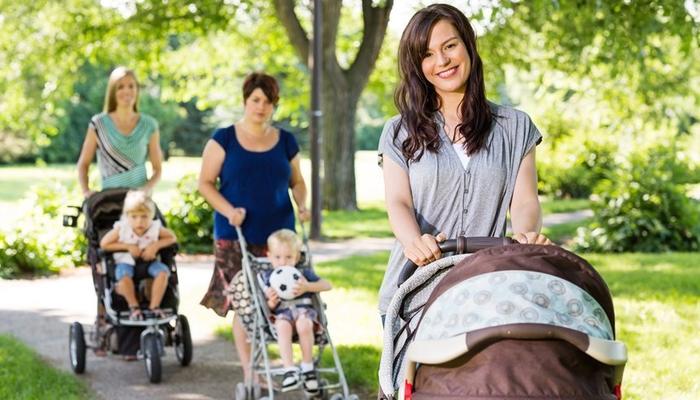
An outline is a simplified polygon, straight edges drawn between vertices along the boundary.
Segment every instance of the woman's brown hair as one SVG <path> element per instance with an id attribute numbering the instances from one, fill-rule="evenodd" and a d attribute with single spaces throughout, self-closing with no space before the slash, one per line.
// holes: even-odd
<path id="1" fill-rule="evenodd" d="M 134 71 L 123 66 L 119 66 L 112 71 L 109 78 L 104 102 L 103 111 L 107 113 L 115 111 L 117 107 L 116 97 L 117 85 L 118 81 L 127 76 L 132 77 L 135 81 L 137 90 L 136 95 L 136 99 L 134 103 L 133 110 L 134 112 L 138 112 L 139 87 L 139 83 Z"/>
<path id="2" fill-rule="evenodd" d="M 264 73 L 258 72 L 253 72 L 246 77 L 243 84 L 243 95 L 244 103 L 256 88 L 260 88 L 271 103 L 276 106 L 279 99 L 279 87 L 275 78 Z"/>
<path id="3" fill-rule="evenodd" d="M 435 115 L 440 109 L 440 98 L 432 85 L 423 74 L 422 62 L 427 50 L 432 29 L 440 20 L 445 20 L 454 26 L 466 47 L 471 63 L 471 70 L 467 81 L 465 93 L 460 105 L 462 121 L 456 128 L 465 140 L 464 148 L 469 156 L 484 147 L 492 122 L 492 112 L 485 95 L 482 61 L 477 51 L 476 38 L 474 31 L 465 15 L 455 7 L 444 4 L 435 4 L 420 10 L 410 20 L 401 37 L 398 54 L 399 66 L 399 84 L 395 93 L 395 103 L 401 115 L 400 123 L 395 127 L 394 136 L 395 141 L 402 126 L 407 129 L 408 136 L 401 146 L 402 153 L 408 161 L 419 161 L 426 150 L 435 153 L 441 147 L 438 127 L 435 121 Z"/>

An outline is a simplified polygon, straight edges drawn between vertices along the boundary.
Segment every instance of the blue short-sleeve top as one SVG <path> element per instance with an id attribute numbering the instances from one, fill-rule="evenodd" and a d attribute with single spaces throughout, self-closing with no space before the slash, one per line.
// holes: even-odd
<path id="1" fill-rule="evenodd" d="M 212 137 L 226 152 L 219 176 L 219 190 L 223 197 L 235 207 L 242 207 L 246 209 L 246 216 L 241 228 L 248 244 L 264 245 L 269 235 L 276 230 L 285 228 L 294 230 L 295 222 L 289 191 L 291 172 L 291 160 L 299 153 L 299 147 L 293 135 L 288 131 L 280 130 L 278 142 L 269 150 L 260 152 L 247 150 L 238 142 L 234 125 L 214 131 Z M 226 239 L 231 240 L 238 240 L 235 229 L 221 213 L 215 211 L 214 220 L 214 240 Z"/>

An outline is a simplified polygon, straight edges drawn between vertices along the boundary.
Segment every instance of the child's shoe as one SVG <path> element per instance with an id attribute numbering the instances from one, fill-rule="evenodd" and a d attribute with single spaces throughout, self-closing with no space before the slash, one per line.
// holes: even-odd
<path id="1" fill-rule="evenodd" d="M 129 319 L 133 321 L 139 321 L 143 320 L 143 315 L 141 311 L 139 306 L 130 306 L 129 308 L 130 310 Z"/>
<path id="2" fill-rule="evenodd" d="M 282 393 L 293 389 L 298 385 L 299 381 L 299 375 L 297 369 L 290 369 L 285 372 L 283 377 L 282 384 Z"/>
<path id="3" fill-rule="evenodd" d="M 307 371 L 302 373 L 304 384 L 304 389 L 307 393 L 312 394 L 316 394 L 319 390 L 319 386 L 318 377 L 315 369 L 311 369 L 313 370 Z"/>

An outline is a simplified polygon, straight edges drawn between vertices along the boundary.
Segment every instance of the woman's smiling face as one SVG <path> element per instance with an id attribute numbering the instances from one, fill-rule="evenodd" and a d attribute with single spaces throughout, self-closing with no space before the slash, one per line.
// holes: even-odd
<path id="1" fill-rule="evenodd" d="M 441 96 L 448 93 L 465 93 L 467 82 L 471 69 L 471 61 L 465 45 L 454 26 L 446 20 L 440 20 L 432 28 L 429 39 L 428 48 L 421 64 L 423 73 L 426 78 L 434 87 L 437 93 Z"/>

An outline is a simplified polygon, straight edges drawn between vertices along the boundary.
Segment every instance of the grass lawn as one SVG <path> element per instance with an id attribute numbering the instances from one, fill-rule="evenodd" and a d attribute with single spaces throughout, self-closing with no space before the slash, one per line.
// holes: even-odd
<path id="1" fill-rule="evenodd" d="M 557 244 L 566 246 L 574 236 L 575 237 L 577 228 L 579 227 L 588 225 L 592 220 L 592 218 L 586 218 L 586 219 L 554 225 L 549 227 L 544 227 L 541 232 Z"/>
<path id="2" fill-rule="evenodd" d="M 700 264 L 696 253 L 644 254 L 628 254 L 583 254 L 605 278 L 613 295 L 615 306 L 618 339 L 626 343 L 630 352 L 623 385 L 626 400 L 661 399 L 700 399 L 700 340 L 696 333 L 700 328 Z M 376 389 L 377 367 L 381 350 L 381 331 L 376 309 L 378 289 L 389 253 L 380 253 L 372 256 L 360 256 L 316 265 L 317 273 L 335 284 L 333 290 L 322 295 L 328 305 L 329 329 L 340 354 L 349 381 L 354 390 L 372 394 Z M 228 326 L 219 329 L 230 337 Z"/>
<path id="3" fill-rule="evenodd" d="M 70 373 L 59 371 L 51 367 L 30 349 L 19 341 L 8 335 L 0 335 L 0 399 L 91 399 L 88 389 Z"/>
<path id="4" fill-rule="evenodd" d="M 590 208 L 590 201 L 587 199 L 556 199 L 545 196 L 541 196 L 540 200 L 543 212 L 544 215 L 556 213 L 561 213 L 578 211 Z"/>

